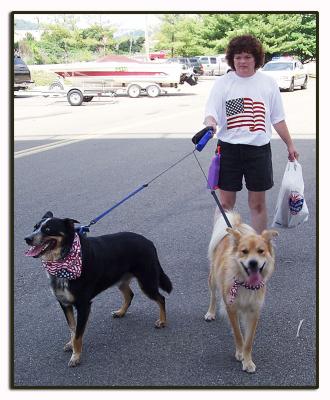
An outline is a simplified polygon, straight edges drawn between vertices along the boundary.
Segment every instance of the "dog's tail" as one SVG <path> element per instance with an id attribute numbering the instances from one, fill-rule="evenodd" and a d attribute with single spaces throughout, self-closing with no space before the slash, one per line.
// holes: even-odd
<path id="1" fill-rule="evenodd" d="M 160 288 L 168 293 L 170 293 L 171 292 L 173 287 L 172 284 L 171 280 L 169 278 L 165 273 L 159 263 L 160 270 L 159 281 L 159 286 Z"/>

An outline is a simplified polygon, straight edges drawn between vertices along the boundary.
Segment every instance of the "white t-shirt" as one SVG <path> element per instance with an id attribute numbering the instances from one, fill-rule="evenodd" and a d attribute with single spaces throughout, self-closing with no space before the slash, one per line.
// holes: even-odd
<path id="1" fill-rule="evenodd" d="M 219 129 L 217 136 L 220 140 L 234 144 L 246 144 L 260 146 L 269 143 L 272 133 L 271 126 L 285 119 L 282 101 L 278 85 L 274 79 L 258 70 L 252 77 L 240 77 L 233 71 L 217 78 L 211 91 L 206 105 L 205 116 L 212 116 L 217 122 Z"/>

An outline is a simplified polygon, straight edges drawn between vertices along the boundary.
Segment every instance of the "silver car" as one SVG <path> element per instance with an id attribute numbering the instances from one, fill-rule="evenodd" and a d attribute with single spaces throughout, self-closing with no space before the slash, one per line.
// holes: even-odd
<path id="1" fill-rule="evenodd" d="M 308 81 L 308 72 L 300 61 L 295 59 L 289 58 L 278 58 L 268 62 L 264 65 L 262 69 L 263 73 L 271 76 L 277 81 L 279 88 L 283 90 L 294 91 L 295 88 L 299 87 L 306 90 Z"/>

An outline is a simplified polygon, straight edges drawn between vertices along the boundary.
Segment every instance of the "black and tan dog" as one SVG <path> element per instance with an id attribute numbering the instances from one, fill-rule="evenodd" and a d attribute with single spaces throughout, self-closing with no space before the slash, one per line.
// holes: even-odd
<path id="1" fill-rule="evenodd" d="M 26 243 L 31 246 L 26 255 L 41 259 L 43 265 L 49 275 L 52 289 L 64 313 L 71 332 L 71 340 L 63 347 L 67 351 L 72 351 L 72 355 L 68 365 L 74 367 L 80 363 L 82 350 L 82 339 L 90 311 L 92 299 L 101 292 L 110 287 L 117 284 L 124 297 L 123 307 L 113 313 L 113 317 L 123 317 L 131 303 L 134 295 L 129 285 L 131 279 L 135 277 L 144 293 L 159 305 L 160 316 L 154 325 L 158 328 L 164 327 L 166 323 L 165 298 L 159 291 L 159 287 L 170 294 L 172 287 L 172 283 L 161 267 L 155 247 L 152 242 L 140 235 L 129 232 L 124 232 L 96 237 L 86 237 L 75 232 L 74 224 L 79 222 L 68 218 L 62 219 L 53 217 L 53 215 L 49 210 L 34 227 L 33 233 L 25 238 Z M 77 311 L 77 323 L 75 319 L 73 306 Z"/>

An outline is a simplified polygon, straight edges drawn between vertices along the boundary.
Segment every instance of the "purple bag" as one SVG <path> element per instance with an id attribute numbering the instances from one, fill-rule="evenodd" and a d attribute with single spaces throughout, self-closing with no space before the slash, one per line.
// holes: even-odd
<path id="1" fill-rule="evenodd" d="M 217 189 L 218 187 L 219 176 L 220 170 L 220 161 L 221 155 L 220 151 L 221 149 L 219 145 L 217 148 L 217 152 L 212 159 L 211 162 L 208 173 L 208 183 L 207 188 L 213 190 Z"/>

